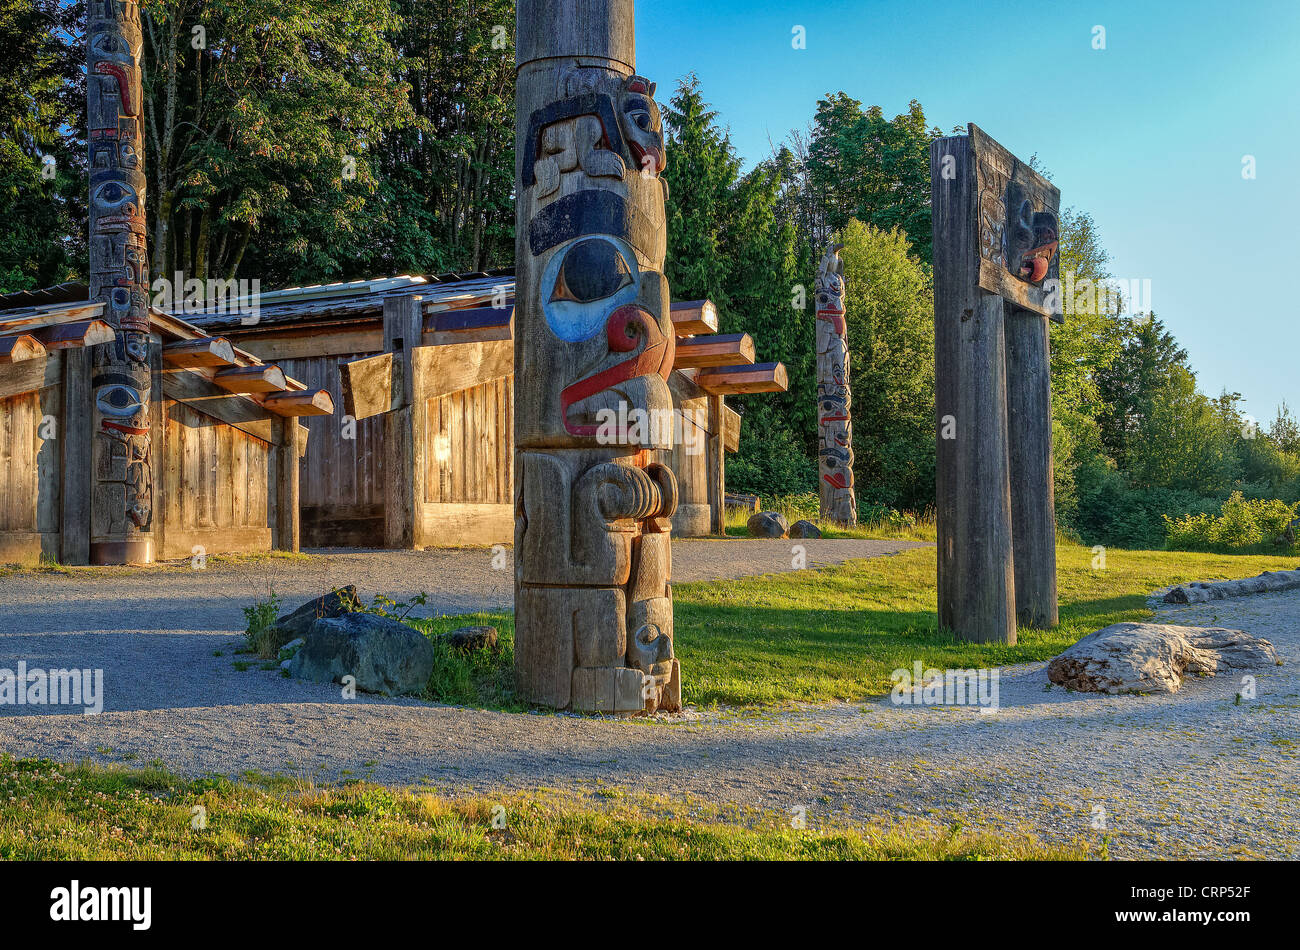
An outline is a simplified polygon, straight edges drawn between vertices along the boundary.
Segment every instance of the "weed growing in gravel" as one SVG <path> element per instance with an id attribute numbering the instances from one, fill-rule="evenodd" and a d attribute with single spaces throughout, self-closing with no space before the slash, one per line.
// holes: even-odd
<path id="1" fill-rule="evenodd" d="M 247 624 L 245 634 L 249 652 L 261 652 L 261 636 L 275 621 L 280 613 L 281 601 L 274 591 L 270 591 L 266 600 L 257 601 L 253 605 L 244 607 L 243 611 Z"/>

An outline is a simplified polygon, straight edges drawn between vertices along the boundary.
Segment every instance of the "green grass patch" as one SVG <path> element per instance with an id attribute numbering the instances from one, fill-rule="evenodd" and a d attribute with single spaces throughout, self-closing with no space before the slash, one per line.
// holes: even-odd
<path id="1" fill-rule="evenodd" d="M 714 806 L 633 795 L 582 797 L 551 792 L 522 795 L 447 797 L 416 789 L 392 789 L 360 781 L 326 788 L 299 779 L 250 775 L 243 781 L 180 778 L 157 767 L 137 768 L 68 765 L 0 757 L 0 860 L 434 860 L 459 859 L 494 860 L 733 860 L 737 859 L 874 860 L 1078 859 L 1099 856 L 1085 844 L 1047 845 L 1025 835 L 996 835 L 934 820 L 911 819 L 883 824 L 823 823 L 810 811 L 807 829 L 795 830 L 784 815 L 739 815 Z"/>
<path id="2" fill-rule="evenodd" d="M 892 670 L 911 667 L 915 660 L 934 668 L 981 668 L 1049 659 L 1083 636 L 1114 622 L 1150 619 L 1147 597 L 1161 587 L 1189 581 L 1237 578 L 1297 566 L 1295 558 L 1108 549 L 1104 569 L 1095 569 L 1093 550 L 1063 541 L 1058 546 L 1059 627 L 1049 631 L 1021 628 L 1016 646 L 965 643 L 941 634 L 937 628 L 936 551 L 930 547 L 888 557 L 850 561 L 840 567 L 674 586 L 676 647 L 684 672 L 684 700 L 697 705 L 767 706 L 789 702 L 854 701 L 888 692 Z M 448 703 L 510 709 L 522 708 L 513 696 L 513 617 L 509 614 L 479 614 L 420 622 L 432 633 L 479 622 L 497 626 L 504 649 L 501 657 L 443 657 L 427 697 Z"/>

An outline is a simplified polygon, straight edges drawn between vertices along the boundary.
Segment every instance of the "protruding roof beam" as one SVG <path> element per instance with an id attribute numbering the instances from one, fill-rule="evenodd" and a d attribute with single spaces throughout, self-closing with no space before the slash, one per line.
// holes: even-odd
<path id="1" fill-rule="evenodd" d="M 163 360 L 170 365 L 185 368 L 202 367 L 229 367 L 237 364 L 233 346 L 228 340 L 222 337 L 207 337 L 193 340 L 181 341 L 165 344 L 162 349 Z"/>
<path id="2" fill-rule="evenodd" d="M 0 365 L 9 364 L 35 358 L 45 352 L 45 347 L 36 337 L 30 334 L 16 334 L 8 336 L 0 337 Z"/>
<path id="3" fill-rule="evenodd" d="M 746 333 L 717 335 L 677 340 L 673 367 L 678 369 L 754 363 L 756 356 L 755 341 Z"/>
<path id="4" fill-rule="evenodd" d="M 670 312 L 675 332 L 678 337 L 700 334 L 716 333 L 718 329 L 718 317 L 715 305 L 709 299 L 671 303 Z"/>
<path id="5" fill-rule="evenodd" d="M 327 390 L 308 390 L 299 392 L 284 392 L 267 395 L 262 401 L 263 407 L 272 413 L 283 416 L 328 415 L 334 413 L 334 404 Z"/>
<path id="6" fill-rule="evenodd" d="M 218 370 L 212 377 L 215 384 L 230 392 L 239 393 L 271 393 L 286 390 L 288 386 L 284 372 L 275 364 L 262 364 L 245 367 L 231 367 Z"/>
<path id="7" fill-rule="evenodd" d="M 117 336 L 112 326 L 103 320 L 93 319 L 42 327 L 31 334 L 42 343 L 46 350 L 57 350 L 87 347 L 112 342 Z"/>
<path id="8" fill-rule="evenodd" d="M 694 379 L 698 386 L 713 395 L 727 395 L 785 391 L 788 387 L 788 375 L 785 366 L 777 361 L 759 364 L 710 367 L 700 370 Z"/>

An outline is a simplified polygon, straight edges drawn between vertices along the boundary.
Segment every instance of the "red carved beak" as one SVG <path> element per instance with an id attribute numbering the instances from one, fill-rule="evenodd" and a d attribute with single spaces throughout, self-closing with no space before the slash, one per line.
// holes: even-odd
<path id="1" fill-rule="evenodd" d="M 632 352 L 643 339 L 645 344 L 636 355 L 566 387 L 561 393 L 561 408 L 566 431 L 575 436 L 595 436 L 599 426 L 572 423 L 568 415 L 570 407 L 620 383 L 640 376 L 657 375 L 666 381 L 671 373 L 675 352 L 675 338 L 663 334 L 656 319 L 646 309 L 634 304 L 628 304 L 616 309 L 607 320 L 606 329 L 610 352 Z"/>

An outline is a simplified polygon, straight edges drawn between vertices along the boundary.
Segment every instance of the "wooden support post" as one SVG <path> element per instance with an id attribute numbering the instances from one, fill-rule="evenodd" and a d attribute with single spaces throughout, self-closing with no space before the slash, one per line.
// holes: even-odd
<path id="1" fill-rule="evenodd" d="M 90 352 L 84 349 L 63 351 L 63 417 L 60 432 L 62 443 L 61 517 L 60 532 L 61 536 L 60 561 L 67 565 L 85 565 L 90 563 L 91 485 L 93 441 L 93 399 L 91 385 Z"/>
<path id="2" fill-rule="evenodd" d="M 383 311 L 384 349 L 393 356 L 391 364 L 392 408 L 384 416 L 385 487 L 384 499 L 385 547 L 409 549 L 423 546 L 423 491 L 417 492 L 417 478 L 423 478 L 423 465 L 416 462 L 423 459 L 423 426 L 416 428 L 416 372 L 414 350 L 420 345 L 422 328 L 421 296 L 386 298 Z"/>
<path id="3" fill-rule="evenodd" d="M 726 429 L 727 421 L 725 417 L 724 395 L 710 395 L 708 399 L 708 434 L 707 447 L 708 501 L 710 508 L 710 533 L 721 535 L 725 534 L 726 509 L 725 498 L 725 477 Z"/>
<path id="4" fill-rule="evenodd" d="M 940 628 L 972 641 L 1016 643 L 1018 611 L 1026 621 L 1048 625 L 1056 620 L 1054 533 L 1052 490 L 1050 388 L 1046 319 L 1059 312 L 1056 216 L 1060 193 L 972 124 L 968 135 L 942 138 L 931 145 L 932 213 L 934 255 L 937 463 L 938 616 Z"/>
<path id="5" fill-rule="evenodd" d="M 1007 303 L 1004 325 L 1008 411 L 1008 447 L 1016 490 L 1011 493 L 1011 505 L 1016 613 L 1019 623 L 1040 629 L 1054 627 L 1058 622 L 1056 570 L 1053 458 L 1048 318 Z"/>
<path id="6" fill-rule="evenodd" d="M 515 392 L 515 668 L 518 693 L 525 701 L 562 708 L 623 713 L 680 708 L 681 679 L 673 648 L 670 535 L 679 489 L 671 469 L 650 459 L 672 445 L 672 398 L 667 382 L 673 366 L 675 335 L 665 275 L 665 150 L 655 84 L 636 74 L 632 0 L 522 0 L 517 4 Z"/>
<path id="7" fill-rule="evenodd" d="M 299 421 L 292 417 L 274 417 L 272 421 L 273 440 L 271 481 L 272 501 L 272 543 L 275 550 L 295 552 L 299 551 L 300 525 L 299 500 Z"/>

